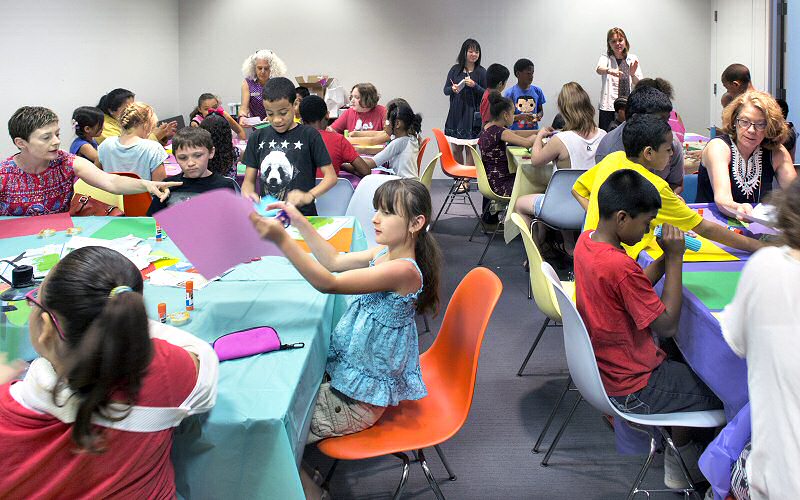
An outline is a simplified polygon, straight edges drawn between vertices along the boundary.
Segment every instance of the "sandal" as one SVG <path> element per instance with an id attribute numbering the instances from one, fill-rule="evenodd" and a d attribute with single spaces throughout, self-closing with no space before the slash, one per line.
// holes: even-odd
<path id="1" fill-rule="evenodd" d="M 463 180 L 458 183 L 459 184 L 454 191 L 454 194 L 458 194 L 460 195 L 467 194 L 469 190 L 469 181 Z"/>

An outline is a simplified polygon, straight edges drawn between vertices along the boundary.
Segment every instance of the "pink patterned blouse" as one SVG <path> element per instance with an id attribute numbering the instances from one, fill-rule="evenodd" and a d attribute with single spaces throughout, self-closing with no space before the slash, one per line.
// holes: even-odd
<path id="1" fill-rule="evenodd" d="M 73 185 L 76 177 L 73 169 L 74 155 L 59 149 L 57 158 L 49 163 L 48 168 L 39 174 L 32 174 L 22 171 L 17 165 L 13 155 L 0 162 L 0 216 L 28 216 L 45 215 L 54 213 L 67 212 L 73 195 Z"/>

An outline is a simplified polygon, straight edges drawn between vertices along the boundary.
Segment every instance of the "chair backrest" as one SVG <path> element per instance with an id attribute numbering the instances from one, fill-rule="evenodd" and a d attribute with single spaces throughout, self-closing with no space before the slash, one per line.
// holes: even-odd
<path id="1" fill-rule="evenodd" d="M 316 206 L 318 215 L 323 216 L 344 216 L 354 192 L 352 184 L 348 179 L 338 178 L 336 184 L 328 191 L 321 196 L 316 201 Z M 315 182 L 318 185 L 323 179 L 317 178 Z"/>
<path id="2" fill-rule="evenodd" d="M 379 186 L 391 180 L 400 179 L 401 177 L 392 175 L 370 174 L 361 179 L 350 200 L 345 215 L 353 216 L 358 220 L 361 225 L 366 237 L 369 248 L 377 246 L 372 220 L 375 212 L 373 205 L 373 197 L 375 192 Z"/>
<path id="3" fill-rule="evenodd" d="M 484 197 L 494 201 L 506 201 L 510 198 L 500 196 L 493 191 L 488 181 L 488 178 L 485 167 L 480 154 L 473 146 L 467 144 L 467 147 L 472 156 L 474 165 L 476 167 L 478 186 L 480 192 Z"/>
<path id="4" fill-rule="evenodd" d="M 152 196 L 148 193 L 139 193 L 133 194 L 123 195 L 123 205 L 122 209 L 125 213 L 126 216 L 146 216 L 148 210 L 152 201 Z M 113 172 L 113 174 L 138 179 L 142 179 L 138 174 L 131 172 Z"/>
<path id="5" fill-rule="evenodd" d="M 698 183 L 698 174 L 688 174 L 684 176 L 684 188 L 681 196 L 687 204 L 692 203 L 696 202 Z"/>
<path id="6" fill-rule="evenodd" d="M 533 239 L 528 226 L 522 216 L 517 213 L 512 213 L 510 217 L 512 222 L 519 228 L 522 237 L 528 260 L 530 272 L 530 278 L 532 294 L 537 306 L 541 312 L 554 321 L 561 322 L 561 315 L 553 288 L 546 276 L 542 273 L 541 265 L 544 261 Z"/>
<path id="7" fill-rule="evenodd" d="M 433 175 L 435 171 L 436 164 L 442 156 L 439 152 L 428 164 L 425 169 L 420 176 L 420 182 L 427 187 L 429 191 L 431 190 L 432 180 Z"/>
<path id="8" fill-rule="evenodd" d="M 107 192 L 98 188 L 93 187 L 81 179 L 74 183 L 74 192 L 77 194 L 86 195 L 104 203 L 115 206 L 121 209 L 123 205 L 123 196 Z"/>
<path id="9" fill-rule="evenodd" d="M 452 423 L 457 422 L 456 431 L 466 421 L 472 401 L 482 341 L 491 316 L 502 292 L 502 282 L 492 271 L 483 267 L 477 267 L 470 271 L 462 280 L 454 292 L 446 309 L 440 330 L 433 344 L 420 358 L 421 368 L 426 384 L 439 386 L 447 389 L 428 395 L 441 398 L 443 412 L 442 417 Z"/>
<path id="10" fill-rule="evenodd" d="M 433 128 L 432 131 L 437 142 L 438 147 L 442 156 L 440 162 L 442 169 L 445 174 L 450 175 L 450 169 L 459 165 L 454 158 L 452 151 L 444 133 L 441 129 Z"/>
<path id="11" fill-rule="evenodd" d="M 601 379 L 595 355 L 587 329 L 575 306 L 563 289 L 554 269 L 545 261 L 541 266 L 542 271 L 553 286 L 562 316 L 564 340 L 567 362 L 571 378 L 582 397 L 598 410 L 606 414 L 615 415 L 616 411 L 609 400 Z"/>
<path id="12" fill-rule="evenodd" d="M 417 160 L 418 176 L 421 176 L 422 172 L 421 171 L 421 165 L 424 153 L 429 142 L 431 138 L 427 137 L 422 140 L 420 145 Z"/>
<path id="13" fill-rule="evenodd" d="M 557 229 L 568 230 L 580 230 L 583 225 L 586 213 L 582 206 L 578 203 L 571 192 L 577 178 L 585 172 L 585 170 L 573 169 L 561 169 L 554 172 L 548 184 L 542 206 L 537 218 L 549 226 Z"/>

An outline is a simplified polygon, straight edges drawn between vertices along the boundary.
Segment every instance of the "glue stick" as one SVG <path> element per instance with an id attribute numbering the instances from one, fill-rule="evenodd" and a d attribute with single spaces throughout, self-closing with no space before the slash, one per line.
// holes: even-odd
<path id="1" fill-rule="evenodd" d="M 158 314 L 159 320 L 162 324 L 167 322 L 167 308 L 166 303 L 159 303 L 158 306 Z"/>
<path id="2" fill-rule="evenodd" d="M 163 235 L 161 226 L 157 224 L 156 227 L 156 235 L 155 237 L 157 242 L 161 242 L 163 239 Z"/>
<path id="3" fill-rule="evenodd" d="M 186 293 L 186 310 L 191 312 L 194 308 L 193 301 L 193 281 L 189 280 L 185 283 Z"/>

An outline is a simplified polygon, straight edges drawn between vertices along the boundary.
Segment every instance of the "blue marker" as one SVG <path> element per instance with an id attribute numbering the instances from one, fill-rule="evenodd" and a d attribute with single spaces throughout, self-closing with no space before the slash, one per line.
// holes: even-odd
<path id="1" fill-rule="evenodd" d="M 684 236 L 685 240 L 685 245 L 686 249 L 691 251 L 698 252 L 702 245 L 701 241 L 689 235 L 685 234 Z M 657 226 L 654 231 L 654 235 L 657 237 L 661 237 L 662 231 L 662 226 Z"/>

